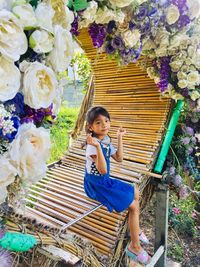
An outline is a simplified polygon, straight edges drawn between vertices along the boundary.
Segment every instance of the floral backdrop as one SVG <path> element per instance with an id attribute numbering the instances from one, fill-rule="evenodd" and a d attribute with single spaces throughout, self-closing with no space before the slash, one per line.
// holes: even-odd
<path id="1" fill-rule="evenodd" d="M 13 183 L 16 176 L 22 185 L 31 184 L 44 176 L 47 168 L 46 164 L 51 146 L 48 128 L 56 118 L 61 102 L 62 92 L 65 82 L 62 75 L 70 63 L 73 55 L 74 42 L 81 28 L 87 27 L 94 46 L 101 52 L 106 52 L 108 56 L 122 65 L 137 61 L 141 55 L 151 60 L 151 67 L 146 67 L 149 77 L 154 80 L 163 96 L 170 97 L 176 100 L 181 99 L 185 101 L 188 117 L 183 120 L 181 126 L 182 132 L 179 132 L 178 141 L 184 152 L 188 165 L 193 161 L 195 148 L 199 140 L 200 82 L 200 1 L 186 0 L 111 0 L 107 1 L 101 0 L 92 1 L 80 0 L 59 1 L 53 0 L 40 1 L 34 0 L 0 0 L 0 71 L 1 75 L 0 84 L 0 203 L 5 201 L 7 194 L 7 186 Z M 59 13 L 55 6 L 56 1 L 61 5 L 64 16 L 64 20 L 59 19 Z M 173 175 L 177 175 L 174 170 Z"/>

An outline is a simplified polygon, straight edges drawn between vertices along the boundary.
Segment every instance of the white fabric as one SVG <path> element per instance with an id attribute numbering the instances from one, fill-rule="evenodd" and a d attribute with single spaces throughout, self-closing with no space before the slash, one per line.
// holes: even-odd
<path id="1" fill-rule="evenodd" d="M 88 144 L 86 147 L 86 169 L 89 174 L 91 173 L 91 166 L 94 161 L 91 156 L 94 155 L 98 154 L 97 153 L 96 147 Z M 111 155 L 111 156 L 116 153 L 116 150 L 112 144 L 113 143 L 110 143 Z"/>

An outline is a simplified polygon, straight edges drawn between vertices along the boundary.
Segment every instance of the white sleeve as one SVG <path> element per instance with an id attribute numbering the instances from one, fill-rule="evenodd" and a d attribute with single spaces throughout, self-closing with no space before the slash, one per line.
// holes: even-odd
<path id="1" fill-rule="evenodd" d="M 110 154 L 111 156 L 116 153 L 116 150 L 112 144 L 113 143 L 110 143 L 110 148 L 111 150 Z"/>
<path id="2" fill-rule="evenodd" d="M 96 155 L 97 153 L 96 147 L 91 145 L 87 145 L 86 150 L 86 157 L 90 157 L 92 155 Z"/>

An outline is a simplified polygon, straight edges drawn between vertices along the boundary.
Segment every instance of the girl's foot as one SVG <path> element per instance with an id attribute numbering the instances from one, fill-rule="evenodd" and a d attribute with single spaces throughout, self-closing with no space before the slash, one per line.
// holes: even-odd
<path id="1" fill-rule="evenodd" d="M 147 265 L 145 264 L 148 264 L 150 262 L 151 258 L 145 250 L 141 247 L 137 249 L 133 249 L 131 245 L 129 247 L 127 244 L 126 251 L 126 255 L 132 259 L 133 261 Z"/>
<path id="2" fill-rule="evenodd" d="M 141 231 L 141 233 L 139 235 L 139 239 L 142 243 L 147 245 L 151 243 L 150 242 L 146 235 L 145 235 L 143 231 Z"/>

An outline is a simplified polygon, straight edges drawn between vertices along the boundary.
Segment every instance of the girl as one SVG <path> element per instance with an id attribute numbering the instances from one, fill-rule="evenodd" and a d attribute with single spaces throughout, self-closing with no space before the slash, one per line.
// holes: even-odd
<path id="1" fill-rule="evenodd" d="M 115 161 L 121 162 L 123 158 L 123 148 L 122 139 L 126 131 L 121 128 L 117 131 L 117 137 L 118 143 L 117 150 L 112 146 L 111 140 L 108 134 L 110 127 L 110 116 L 107 110 L 99 106 L 97 106 L 90 109 L 87 114 L 86 123 L 86 130 L 87 136 L 86 140 L 87 144 L 86 151 L 86 168 L 84 180 L 84 188 L 87 196 L 104 204 L 111 213 L 113 209 L 118 212 L 121 212 L 128 208 L 129 214 L 128 222 L 131 236 L 131 243 L 126 249 L 126 254 L 135 261 L 145 264 L 149 263 L 150 257 L 146 251 L 140 246 L 140 241 L 147 244 L 149 242 L 144 233 L 140 231 L 139 224 L 139 191 L 137 187 L 133 187 L 131 184 L 115 179 L 109 177 L 110 169 L 110 155 Z"/>

